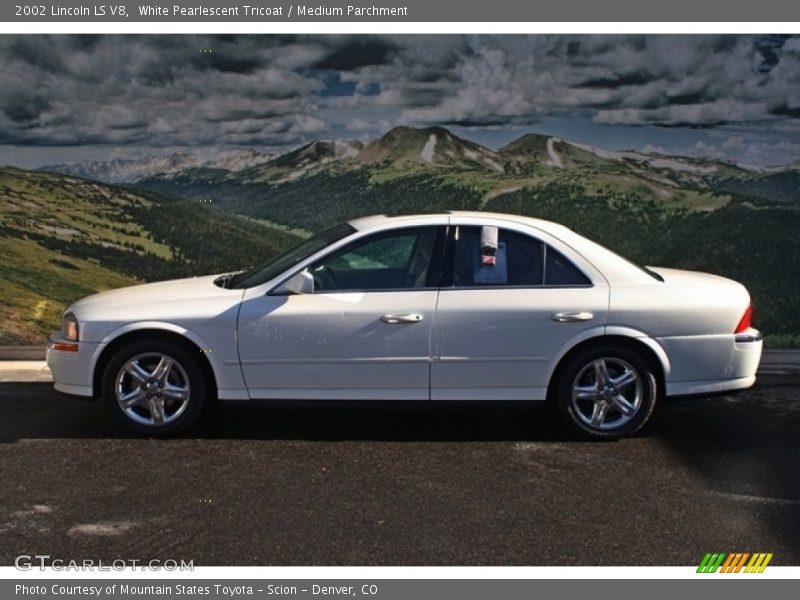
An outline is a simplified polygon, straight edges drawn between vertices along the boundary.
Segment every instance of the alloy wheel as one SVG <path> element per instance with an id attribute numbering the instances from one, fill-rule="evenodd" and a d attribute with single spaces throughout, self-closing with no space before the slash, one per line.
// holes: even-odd
<path id="1" fill-rule="evenodd" d="M 593 360 L 580 369 L 572 384 L 571 402 L 575 415 L 587 426 L 597 430 L 609 431 L 625 426 L 636 416 L 642 404 L 644 387 L 641 377 L 630 363 L 617 357 L 601 357 Z"/>
<path id="2" fill-rule="evenodd" d="M 185 370 L 174 358 L 160 352 L 150 352 L 134 356 L 124 363 L 117 375 L 114 388 L 116 400 L 123 414 L 136 423 L 147 426 L 162 426 L 173 422 L 183 414 L 189 403 L 191 395 L 189 378 Z"/>

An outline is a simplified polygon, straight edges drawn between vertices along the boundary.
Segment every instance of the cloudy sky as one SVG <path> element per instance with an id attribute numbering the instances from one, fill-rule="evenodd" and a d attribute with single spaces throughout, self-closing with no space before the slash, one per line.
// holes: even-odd
<path id="1" fill-rule="evenodd" d="M 541 132 L 612 149 L 629 149 L 723 158 L 754 165 L 788 164 L 800 160 L 800 36 L 654 36 L 559 35 L 239 36 L 71 36 L 0 36 L 0 163 L 32 167 L 55 162 L 130 157 L 184 150 L 207 154 L 239 146 L 267 150 L 290 148 L 318 138 L 374 138 L 395 125 L 444 125 L 463 137 L 497 148 L 527 132 Z"/>

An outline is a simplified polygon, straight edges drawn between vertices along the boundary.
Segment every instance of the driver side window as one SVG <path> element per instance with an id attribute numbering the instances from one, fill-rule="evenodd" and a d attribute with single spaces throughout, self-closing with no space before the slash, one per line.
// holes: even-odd
<path id="1" fill-rule="evenodd" d="M 310 268 L 315 284 L 315 293 L 322 292 L 376 290 L 393 290 L 432 287 L 439 283 L 432 280 L 438 276 L 438 269 L 430 269 L 437 258 L 436 248 L 442 232 L 441 227 L 417 227 L 384 232 L 359 240 L 339 251 L 322 259 Z"/>

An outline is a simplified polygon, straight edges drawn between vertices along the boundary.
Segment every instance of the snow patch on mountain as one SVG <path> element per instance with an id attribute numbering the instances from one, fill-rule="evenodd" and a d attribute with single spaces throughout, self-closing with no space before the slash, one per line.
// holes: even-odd
<path id="1" fill-rule="evenodd" d="M 570 141 L 569 144 L 574 147 L 591 153 L 600 158 L 619 161 L 626 159 L 642 161 L 646 161 L 653 157 L 644 154 L 628 151 L 616 151 L 608 150 L 585 144 Z"/>
<path id="2" fill-rule="evenodd" d="M 668 158 L 655 155 L 641 153 L 630 151 L 614 151 L 598 148 L 594 146 L 572 142 L 567 142 L 572 146 L 591 153 L 600 158 L 618 161 L 629 160 L 648 164 L 651 168 L 660 169 L 668 169 L 673 171 L 697 173 L 700 174 L 710 174 L 717 171 L 717 167 L 713 165 L 708 166 L 704 166 L 682 161 L 674 158 Z"/>
<path id="3" fill-rule="evenodd" d="M 557 152 L 555 148 L 555 142 L 561 142 L 561 139 L 551 137 L 547 139 L 547 149 L 549 160 L 545 162 L 546 165 L 555 167 L 563 170 L 564 166 L 561 157 Z"/>
<path id="4" fill-rule="evenodd" d="M 358 155 L 362 147 L 359 143 L 348 140 L 341 140 L 337 139 L 333 141 L 337 151 L 337 154 L 347 158 L 356 158 Z"/>
<path id="5" fill-rule="evenodd" d="M 660 158 L 651 158 L 647 161 L 651 167 L 659 169 L 668 169 L 674 171 L 691 172 L 695 173 L 708 174 L 713 173 L 717 171 L 717 167 L 712 165 L 708 166 L 695 165 L 679 161 L 674 159 Z"/>
<path id="6" fill-rule="evenodd" d="M 425 145 L 420 153 L 420 159 L 425 162 L 432 163 L 433 161 L 434 150 L 437 142 L 436 134 L 431 134 Z"/>
<path id="7" fill-rule="evenodd" d="M 199 166 L 205 167 L 220 168 L 234 172 L 240 171 L 269 161 L 278 156 L 278 153 L 265 153 L 250 149 L 244 150 L 232 150 L 223 152 L 212 159 L 204 162 Z"/>
<path id="8" fill-rule="evenodd" d="M 491 158 L 484 156 L 483 159 L 485 163 L 495 170 L 499 172 L 503 173 L 505 170 L 501 164 Z"/>
<path id="9" fill-rule="evenodd" d="M 493 158 L 491 154 L 482 152 L 480 154 L 473 150 L 464 147 L 463 153 L 466 158 L 477 161 L 482 161 L 491 168 L 499 172 L 504 172 L 504 168 Z"/>

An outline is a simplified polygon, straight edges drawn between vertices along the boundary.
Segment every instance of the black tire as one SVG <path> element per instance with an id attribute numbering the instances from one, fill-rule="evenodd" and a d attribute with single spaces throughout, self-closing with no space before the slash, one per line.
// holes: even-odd
<path id="1" fill-rule="evenodd" d="M 132 432 L 154 437 L 170 436 L 184 431 L 197 421 L 211 403 L 209 389 L 197 358 L 181 346 L 171 341 L 159 339 L 142 339 L 121 347 L 110 359 L 103 372 L 101 383 L 101 392 L 103 399 L 119 423 Z M 123 374 L 123 368 L 133 360 L 147 372 L 160 362 L 159 356 L 174 361 L 160 390 L 157 377 L 149 378 L 144 384 L 148 388 L 137 388 L 139 380 L 127 371 Z M 118 390 L 131 394 L 136 392 L 144 396 L 137 405 L 124 409 L 116 395 Z M 153 417 L 150 401 L 158 401 L 155 412 L 162 415 Z M 186 401 L 166 394 L 183 394 L 183 388 L 187 397 Z"/>
<path id="2" fill-rule="evenodd" d="M 631 435 L 641 429 L 650 418 L 657 402 L 658 388 L 653 368 L 637 353 L 624 346 L 612 344 L 605 344 L 584 350 L 571 357 L 561 370 L 556 386 L 556 402 L 562 419 L 574 430 L 586 438 L 598 440 L 612 440 Z M 605 371 L 610 377 L 605 385 L 597 385 L 597 362 L 605 362 Z M 614 387 L 613 381 L 618 380 L 630 370 L 635 373 L 636 379 L 625 385 Z M 588 390 L 596 387 L 598 391 L 594 396 L 597 400 L 591 399 L 593 392 Z M 596 426 L 595 415 L 601 424 Z M 620 394 L 627 404 L 619 400 Z M 578 392 L 576 388 L 587 391 Z"/>

